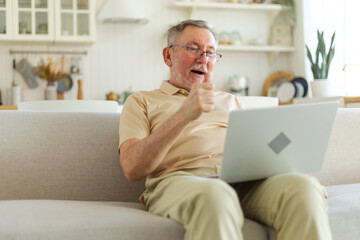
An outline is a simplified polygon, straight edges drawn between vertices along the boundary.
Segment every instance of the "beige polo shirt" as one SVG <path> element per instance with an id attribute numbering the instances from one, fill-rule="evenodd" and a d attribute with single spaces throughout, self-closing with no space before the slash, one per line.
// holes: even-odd
<path id="1" fill-rule="evenodd" d="M 209 167 L 216 166 L 221 164 L 229 113 L 232 110 L 242 109 L 242 105 L 234 95 L 223 92 L 215 92 L 215 109 L 207 113 L 202 113 L 199 118 L 189 123 L 181 133 L 167 153 L 159 167 L 148 177 L 158 177 L 164 174 L 183 169 L 202 167 Z M 155 131 L 173 114 L 181 107 L 188 94 L 186 90 L 177 88 L 166 81 L 163 81 L 159 89 L 151 91 L 144 91 L 135 93 L 128 97 L 122 111 L 120 122 L 119 133 L 120 139 L 119 146 L 126 140 L 135 138 L 140 139 L 145 138 Z"/>

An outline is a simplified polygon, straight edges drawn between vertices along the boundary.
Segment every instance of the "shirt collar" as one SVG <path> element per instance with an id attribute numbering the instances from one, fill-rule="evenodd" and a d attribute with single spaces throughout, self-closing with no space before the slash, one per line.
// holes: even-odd
<path id="1" fill-rule="evenodd" d="M 164 80 L 161 85 L 159 90 L 168 95 L 176 95 L 174 94 L 179 93 L 185 96 L 186 96 L 190 93 L 188 91 L 184 89 L 178 88 L 174 86 L 170 83 L 168 81 Z"/>

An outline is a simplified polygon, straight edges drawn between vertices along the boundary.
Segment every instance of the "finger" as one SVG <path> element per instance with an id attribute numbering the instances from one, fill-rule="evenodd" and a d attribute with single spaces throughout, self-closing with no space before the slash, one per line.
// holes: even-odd
<path id="1" fill-rule="evenodd" d="M 202 104 L 202 108 L 203 112 L 209 112 L 214 110 L 214 104 Z"/>
<path id="2" fill-rule="evenodd" d="M 204 96 L 205 101 L 208 102 L 214 103 L 215 101 L 215 95 L 213 91 L 206 91 L 203 96 Z"/>
<path id="3" fill-rule="evenodd" d="M 211 74 L 207 73 L 206 75 L 205 73 L 205 78 L 203 82 L 207 83 L 208 81 L 210 84 L 211 80 Z"/>
<path id="4" fill-rule="evenodd" d="M 215 101 L 213 92 L 208 92 L 210 93 L 205 93 L 201 96 L 200 101 L 201 106 L 202 110 L 206 112 L 211 111 L 215 108 L 214 107 Z"/>
<path id="5" fill-rule="evenodd" d="M 213 102 L 215 97 L 215 93 L 212 89 L 208 90 L 210 89 L 204 89 L 204 88 L 197 91 L 199 92 L 199 96 L 201 96 L 201 99 L 208 101 L 212 101 Z"/>
<path id="6" fill-rule="evenodd" d="M 214 84 L 213 84 L 210 82 L 204 82 L 202 83 L 201 84 L 201 88 L 209 90 L 213 90 L 214 88 Z"/>

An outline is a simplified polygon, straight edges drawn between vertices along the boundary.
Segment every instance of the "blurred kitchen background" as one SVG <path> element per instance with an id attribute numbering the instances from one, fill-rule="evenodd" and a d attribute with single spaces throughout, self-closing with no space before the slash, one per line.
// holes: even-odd
<path id="1" fill-rule="evenodd" d="M 41 70 L 48 71 L 47 67 L 52 69 L 55 82 L 55 87 L 59 97 L 70 100 L 78 98 L 80 91 L 83 99 L 94 100 L 119 97 L 123 98 L 126 93 L 141 90 L 151 90 L 160 86 L 161 81 L 169 78 L 169 71 L 162 58 L 162 50 L 166 45 L 166 32 L 168 28 L 182 20 L 190 18 L 207 20 L 212 24 L 219 35 L 220 45 L 218 50 L 224 57 L 216 64 L 213 80 L 217 90 L 231 91 L 231 86 L 242 95 L 263 95 L 264 83 L 271 74 L 282 71 L 304 78 L 309 82 L 313 80 L 305 49 L 305 43 L 314 51 L 317 43 L 316 29 L 324 30 L 326 39 L 330 40 L 331 34 L 336 30 L 336 52 L 329 75 L 330 81 L 338 81 L 347 95 L 360 95 L 359 62 L 359 35 L 356 24 L 360 21 L 357 11 L 360 5 L 356 0 L 337 1 L 333 0 L 295 0 L 295 15 L 291 17 L 291 6 L 286 6 L 287 1 L 215 0 L 34 0 L 0 0 L 0 87 L 3 104 L 12 105 L 9 95 L 11 87 L 17 85 L 22 88 L 22 101 L 41 100 L 47 97 L 44 90 L 51 84 L 36 75 L 41 75 Z M 348 69 L 343 71 L 344 64 L 348 64 Z M 37 71 L 35 76 L 32 71 L 35 67 Z"/>

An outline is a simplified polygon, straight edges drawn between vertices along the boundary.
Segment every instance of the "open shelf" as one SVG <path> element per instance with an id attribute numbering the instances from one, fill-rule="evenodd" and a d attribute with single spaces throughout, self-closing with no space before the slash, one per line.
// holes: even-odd
<path id="1" fill-rule="evenodd" d="M 280 11 L 284 9 L 283 5 L 277 4 L 257 4 L 235 3 L 227 3 L 205 2 L 195 2 L 179 1 L 175 1 L 174 4 L 176 6 L 181 7 L 196 8 L 194 7 L 205 8 L 225 9 L 242 10 L 246 10 L 265 11 Z"/>
<path id="2" fill-rule="evenodd" d="M 242 45 L 238 46 L 230 45 L 219 45 L 217 49 L 218 52 L 232 51 L 253 52 L 266 53 L 268 58 L 268 61 L 270 65 L 273 63 L 274 59 L 278 54 L 283 53 L 295 52 L 295 47 L 291 46 L 271 46 L 267 45 L 263 46 L 251 45 Z"/>
<path id="3" fill-rule="evenodd" d="M 240 51 L 259 52 L 293 52 L 295 51 L 295 47 L 289 46 L 274 46 L 266 45 L 262 46 L 254 45 L 242 45 L 238 46 L 232 45 L 219 45 L 217 49 L 219 51 Z"/>
<path id="4" fill-rule="evenodd" d="M 204 2 L 197 1 L 181 0 L 183 1 L 178 0 L 173 3 L 175 7 L 186 8 L 189 12 L 189 19 L 196 19 L 197 13 L 200 9 L 209 9 L 220 10 L 220 9 L 232 11 L 252 11 L 263 12 L 268 15 L 268 22 L 270 28 L 273 25 L 275 18 L 279 15 L 281 11 L 288 10 L 288 8 L 280 4 L 265 4 L 243 3 Z M 257 52 L 267 53 L 268 60 L 270 65 L 272 64 L 274 59 L 278 54 L 282 53 L 286 53 L 295 52 L 295 47 L 291 46 L 275 46 L 265 45 L 261 46 L 257 45 L 219 45 L 217 50 L 220 52 L 222 51 Z"/>

